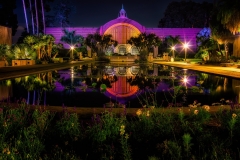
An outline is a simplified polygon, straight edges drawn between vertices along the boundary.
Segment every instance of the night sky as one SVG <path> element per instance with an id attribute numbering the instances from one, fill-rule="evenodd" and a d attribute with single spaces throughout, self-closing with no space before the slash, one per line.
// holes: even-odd
<path id="1" fill-rule="evenodd" d="M 146 27 L 153 27 L 153 28 L 157 27 L 159 20 L 163 17 L 165 9 L 166 9 L 169 3 L 176 0 L 81 0 L 74 0 L 74 6 L 76 7 L 76 11 L 70 17 L 70 22 L 72 27 L 80 26 L 81 27 L 98 27 L 103 25 L 109 21 L 114 19 L 118 17 L 118 14 L 123 5 L 125 10 L 127 13 L 127 17 L 138 22 L 142 25 Z M 14 11 L 18 14 L 19 28 L 19 33 L 15 36 L 18 36 L 25 26 L 25 22 L 22 5 L 22 0 L 17 0 L 17 9 Z M 198 3 L 207 2 L 213 2 L 213 0 L 191 0 Z M 55 4 L 59 0 L 55 0 Z"/>
<path id="2" fill-rule="evenodd" d="M 118 14 L 123 4 L 124 8 L 127 13 L 128 18 L 132 19 L 147 27 L 157 27 L 159 20 L 163 17 L 165 9 L 166 9 L 169 3 L 177 0 L 81 0 L 74 0 L 74 6 L 76 7 L 76 11 L 71 16 L 70 22 L 72 23 L 72 26 L 78 26 L 97 27 L 102 25 L 109 21 L 118 17 Z M 23 15 L 22 0 L 17 0 L 17 7 L 16 11 L 18 14 L 18 19 L 20 24 L 24 24 L 25 22 Z M 203 1 L 209 2 L 213 2 L 213 0 L 191 0 L 199 3 L 205 2 Z M 57 4 L 58 0 L 55 0 Z"/>

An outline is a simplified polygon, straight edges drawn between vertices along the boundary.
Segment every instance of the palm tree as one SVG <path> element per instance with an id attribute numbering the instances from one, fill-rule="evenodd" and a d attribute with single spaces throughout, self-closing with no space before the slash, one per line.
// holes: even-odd
<path id="1" fill-rule="evenodd" d="M 145 40 L 146 34 L 145 33 L 141 33 L 139 36 L 135 37 L 130 37 L 129 41 L 128 39 L 127 42 L 127 43 L 133 46 L 137 46 L 135 47 L 137 48 L 139 53 L 142 51 L 145 45 Z"/>
<path id="2" fill-rule="evenodd" d="M 158 36 L 152 33 L 151 33 L 147 35 L 146 36 L 146 42 L 147 40 L 146 46 L 149 53 L 151 51 L 152 52 L 153 47 L 156 47 L 160 45 L 161 43 L 161 41 Z"/>
<path id="3" fill-rule="evenodd" d="M 151 34 L 142 33 L 140 34 L 136 37 L 131 37 L 128 41 L 127 39 L 127 43 L 133 45 L 134 47 L 135 45 L 143 59 L 142 60 L 146 61 L 146 56 L 147 56 L 150 50 L 152 50 L 152 48 L 160 45 L 161 43 L 160 39 L 159 38 L 159 37 L 154 34 L 151 33 Z"/>
<path id="4" fill-rule="evenodd" d="M 112 35 L 110 34 L 106 34 L 104 35 L 94 35 L 98 38 L 95 39 L 98 41 L 97 43 L 101 49 L 102 54 L 104 52 L 106 52 L 107 48 L 113 45 L 115 47 L 117 46 L 118 42 L 112 39 Z"/>
<path id="5" fill-rule="evenodd" d="M 27 17 L 26 10 L 25 0 L 22 0 L 23 4 L 24 14 L 26 23 L 27 33 L 29 33 L 28 19 Z"/>
<path id="6" fill-rule="evenodd" d="M 10 61 L 13 57 L 13 55 L 11 51 L 11 47 L 9 45 L 5 44 L 0 44 L 0 60 L 4 60 L 6 65 L 8 65 Z"/>
<path id="7" fill-rule="evenodd" d="M 13 52 L 15 56 L 16 59 L 34 59 L 36 58 L 35 53 L 28 45 L 24 44 L 18 44 L 13 47 Z"/>
<path id="8" fill-rule="evenodd" d="M 32 46 L 36 41 L 36 37 L 32 35 L 29 35 L 25 37 L 23 41 L 25 43 L 29 45 L 30 46 Z"/>
<path id="9" fill-rule="evenodd" d="M 36 22 L 36 28 L 37 26 L 36 31 L 37 36 L 39 33 L 39 25 L 38 14 L 37 1 L 38 0 L 35 0 L 35 12 L 36 16 L 35 14 Z"/>
<path id="10" fill-rule="evenodd" d="M 227 29 L 234 35 L 239 32 L 240 26 L 240 11 L 239 9 L 240 5 L 240 1 L 238 0 L 219 0 L 218 6 L 217 7 L 219 10 L 217 17 L 219 21 L 220 20 L 222 25 Z"/>
<path id="11" fill-rule="evenodd" d="M 60 43 L 58 44 L 53 44 L 52 49 L 51 55 L 52 54 L 53 55 L 52 58 L 55 58 L 58 54 L 60 49 L 63 49 L 63 45 Z"/>
<path id="12" fill-rule="evenodd" d="M 61 37 L 60 41 L 61 41 L 67 44 L 71 47 L 74 47 L 82 44 L 84 40 L 83 36 L 79 35 L 76 34 L 76 31 L 68 31 L 67 29 L 63 29 L 63 31 L 64 35 Z M 73 50 L 70 54 L 70 59 L 73 59 Z"/>
<path id="13" fill-rule="evenodd" d="M 180 38 L 180 36 L 178 35 L 174 37 L 170 35 L 166 37 L 165 36 L 166 43 L 167 41 L 167 46 L 170 48 L 174 47 L 173 50 L 173 58 L 175 58 L 175 55 L 174 50 L 176 45 L 181 43 Z"/>
<path id="14" fill-rule="evenodd" d="M 52 35 L 48 35 L 44 34 L 42 36 L 43 41 L 47 42 L 46 43 L 47 57 L 51 58 L 52 49 L 55 39 Z"/>
<path id="15" fill-rule="evenodd" d="M 221 11 L 220 10 L 218 6 L 215 6 L 214 11 L 213 9 L 212 17 L 210 21 L 211 37 L 215 40 L 221 45 L 222 44 L 224 44 L 225 52 L 225 59 L 228 60 L 228 43 L 232 42 L 234 37 L 233 36 L 231 32 L 222 24 L 221 19 L 218 18 Z M 221 52 L 220 50 L 220 46 L 219 49 L 220 53 Z"/>
<path id="16" fill-rule="evenodd" d="M 41 50 L 46 44 L 46 42 L 40 39 L 33 45 L 34 50 L 35 49 L 37 53 L 37 59 L 40 60 L 43 58 L 43 52 L 42 54 Z"/>
<path id="17" fill-rule="evenodd" d="M 10 48 L 10 46 L 5 44 L 0 44 L 0 59 L 4 59 L 6 57 L 9 52 Z"/>
<path id="18" fill-rule="evenodd" d="M 46 29 L 45 24 L 45 20 L 44 9 L 43 0 L 41 0 L 42 13 L 42 17 L 43 23 L 42 21 L 43 25 L 43 34 L 45 34 L 45 27 Z"/>
<path id="19" fill-rule="evenodd" d="M 32 33 L 35 34 L 35 27 L 34 18 L 32 4 L 32 0 L 29 0 L 29 5 L 31 14 L 32 26 Z"/>
<path id="20" fill-rule="evenodd" d="M 97 33 L 93 34 L 88 34 L 85 40 L 85 45 L 89 47 L 89 49 L 90 47 L 93 53 L 97 53 L 98 52 L 98 48 L 97 45 L 100 39 L 101 35 Z"/>

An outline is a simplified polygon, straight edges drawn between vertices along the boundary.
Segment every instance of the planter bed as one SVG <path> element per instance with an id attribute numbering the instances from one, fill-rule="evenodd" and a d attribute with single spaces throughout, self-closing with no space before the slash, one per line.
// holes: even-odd
<path id="1" fill-rule="evenodd" d="M 233 63 L 220 63 L 220 66 L 225 67 L 229 67 L 233 66 Z"/>
<path id="2" fill-rule="evenodd" d="M 213 114 L 203 107 L 199 107 L 182 112 L 182 108 L 162 108 L 165 112 L 156 112 L 154 108 L 142 108 L 136 109 L 136 113 L 128 116 L 125 108 L 121 114 L 115 114 L 109 107 L 100 114 L 93 112 L 91 118 L 87 119 L 83 119 L 81 115 L 79 115 L 74 112 L 69 112 L 67 108 L 63 106 L 61 112 L 51 112 L 44 107 L 38 106 L 30 106 L 25 104 L 25 101 L 18 101 L 18 104 L 14 107 L 9 104 L 0 103 L 0 110 L 1 150 L 0 155 L 2 159 L 10 159 L 12 156 L 15 159 L 71 159 L 75 160 L 84 159 L 115 159 L 119 160 L 126 159 L 131 159 L 135 160 L 144 159 L 193 159 L 225 159 L 238 159 L 239 155 L 240 113 L 238 109 L 226 109 L 219 107 L 219 110 Z"/>

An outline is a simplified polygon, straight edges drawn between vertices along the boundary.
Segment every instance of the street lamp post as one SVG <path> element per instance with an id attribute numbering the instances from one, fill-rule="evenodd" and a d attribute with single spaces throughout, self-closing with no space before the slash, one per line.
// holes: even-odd
<path id="1" fill-rule="evenodd" d="M 184 43 L 183 47 L 185 51 L 185 63 L 186 61 L 186 54 L 188 47 L 188 43 Z"/>
<path id="2" fill-rule="evenodd" d="M 175 57 L 175 52 L 174 54 L 175 49 L 175 46 L 172 46 L 171 49 L 173 53 L 173 60 Z"/>
<path id="3" fill-rule="evenodd" d="M 72 61 L 73 57 L 73 54 L 74 46 L 71 46 L 71 53 L 70 58 Z"/>

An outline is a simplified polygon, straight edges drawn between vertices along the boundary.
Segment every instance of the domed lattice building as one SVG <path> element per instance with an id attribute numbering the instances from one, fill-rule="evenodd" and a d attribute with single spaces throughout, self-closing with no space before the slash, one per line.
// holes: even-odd
<path id="1" fill-rule="evenodd" d="M 153 33 L 161 39 L 169 35 L 174 36 L 180 36 L 180 40 L 183 42 L 188 42 L 190 46 L 190 51 L 195 52 L 196 50 L 196 36 L 202 28 L 147 28 L 141 24 L 127 17 L 127 13 L 122 6 L 117 18 L 109 21 L 101 26 L 97 27 L 72 27 L 66 28 L 70 31 L 75 31 L 77 35 L 81 35 L 86 38 L 88 34 L 98 33 L 102 35 L 107 34 L 111 34 L 114 40 L 118 41 L 118 45 L 114 49 L 114 53 L 123 54 L 127 53 L 133 55 L 139 55 L 137 48 L 128 44 L 127 45 L 127 40 L 131 37 L 137 36 L 141 33 L 147 33 L 145 34 Z M 46 30 L 46 34 L 51 34 L 56 38 L 56 43 L 60 43 L 61 36 L 63 36 L 62 27 L 47 27 Z M 158 49 L 156 46 L 154 49 L 153 57 L 158 57 Z M 91 58 L 92 54 L 89 48 L 88 56 Z M 64 47 L 69 49 L 69 46 L 65 44 Z"/>

